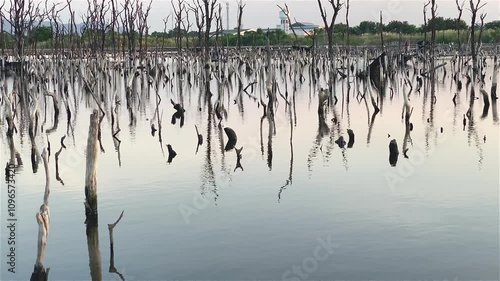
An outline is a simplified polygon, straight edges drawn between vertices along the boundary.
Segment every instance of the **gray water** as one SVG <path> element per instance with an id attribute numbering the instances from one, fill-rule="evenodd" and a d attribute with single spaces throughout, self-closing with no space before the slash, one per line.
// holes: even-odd
<path id="1" fill-rule="evenodd" d="M 279 96 L 276 114 L 276 134 L 270 133 L 268 119 L 262 118 L 262 107 L 244 93 L 242 106 L 234 103 L 235 91 L 224 102 L 228 117 L 219 128 L 215 117 L 210 121 L 198 88 L 184 89 L 183 102 L 186 112 L 184 127 L 170 124 L 170 116 L 175 112 L 169 100 L 180 101 L 177 86 L 160 86 L 163 143 L 151 135 L 150 123 L 155 111 L 154 89 L 150 99 L 142 101 L 135 126 L 130 126 L 123 87 L 118 89 L 121 100 L 119 119 L 121 131 L 117 136 L 121 141 L 118 154 L 113 140 L 109 115 L 102 122 L 102 144 L 105 150 L 98 158 L 99 234 L 102 280 L 120 280 L 119 274 L 108 272 L 110 254 L 108 224 L 113 223 L 124 210 L 124 217 L 114 229 L 115 267 L 126 280 L 256 280 L 499 280 L 499 136 L 496 103 L 491 103 L 487 117 L 481 118 L 484 104 L 478 86 L 472 112 L 473 122 L 463 127 L 462 120 L 469 107 L 470 87 L 464 87 L 458 94 L 456 107 L 452 101 L 456 88 L 449 73 L 443 81 L 443 67 L 437 71 L 436 94 L 437 100 L 434 105 L 427 90 L 410 93 L 413 129 L 407 159 L 401 154 L 405 128 L 401 113 L 403 106 L 403 82 L 393 96 L 386 94 L 380 111 L 372 121 L 373 107 L 362 99 L 359 103 L 351 88 L 349 105 L 343 97 L 347 92 L 346 80 L 337 81 L 336 92 L 339 102 L 333 107 L 340 122 L 333 122 L 333 109 L 329 108 L 326 120 L 328 130 L 323 137 L 318 137 L 317 90 L 307 80 L 296 89 L 295 115 Z M 49 280 L 91 280 L 84 208 L 85 149 L 90 115 L 96 103 L 79 101 L 80 106 L 65 141 L 67 148 L 60 153 L 60 175 L 65 185 L 56 180 L 54 153 L 60 148 L 59 139 L 67 133 L 65 110 L 61 110 L 59 128 L 48 136 L 51 146 L 49 165 L 51 185 L 50 204 L 50 232 L 46 250 L 45 267 L 50 268 Z M 16 175 L 17 193 L 16 274 L 6 271 L 6 227 L 1 227 L 2 263 L 2 280 L 28 280 L 36 258 L 38 226 L 34 217 L 43 201 L 45 175 L 42 164 L 34 174 L 30 164 L 31 145 L 28 134 L 14 135 L 15 144 L 24 162 Z M 236 147 L 243 147 L 241 163 L 244 170 L 236 169 L 236 151 L 224 151 L 226 136 L 223 127 L 231 127 L 238 136 Z M 347 129 L 353 129 L 356 138 L 353 148 L 341 148 L 333 142 L 341 135 L 347 140 Z M 388 145 L 391 139 L 397 139 L 400 153 L 396 167 L 390 166 Z M 10 156 L 5 133 L 8 127 L 2 122 L 1 143 L 1 163 L 6 163 Z M 2 225 L 6 224 L 6 188 L 2 180 Z M 39 134 L 36 139 L 40 151 L 47 146 L 46 134 Z M 168 153 L 165 145 L 170 143 L 178 155 L 167 164 Z M 44 129 L 52 125 L 51 101 L 47 99 L 49 114 Z M 204 140 L 197 153 L 196 124 Z M 492 67 L 487 74 L 485 89 L 489 92 Z M 280 90 L 284 93 L 283 79 L 278 78 Z M 258 85 L 250 95 L 260 96 Z M 334 244 L 331 249 L 324 246 L 328 241 Z M 294 91 L 288 80 L 288 94 Z"/>

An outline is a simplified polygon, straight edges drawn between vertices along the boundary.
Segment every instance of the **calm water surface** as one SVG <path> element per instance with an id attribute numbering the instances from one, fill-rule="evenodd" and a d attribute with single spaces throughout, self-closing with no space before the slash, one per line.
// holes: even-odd
<path id="1" fill-rule="evenodd" d="M 337 83 L 336 89 L 339 102 L 334 107 L 339 122 L 335 124 L 333 109 L 329 108 L 326 120 L 327 130 L 323 137 L 318 133 L 318 90 L 310 86 L 305 72 L 306 81 L 296 89 L 295 113 L 291 119 L 283 98 L 279 97 L 276 115 L 276 134 L 270 134 L 268 118 L 261 119 L 263 107 L 243 93 L 242 104 L 234 103 L 236 89 L 223 101 L 228 117 L 218 128 L 216 117 L 209 121 L 207 106 L 199 101 L 200 91 L 196 85 L 190 90 L 183 89 L 183 103 L 186 110 L 184 127 L 170 124 L 170 116 L 175 112 L 168 99 L 179 102 L 178 81 L 160 88 L 163 143 L 151 135 L 150 123 L 155 111 L 154 88 L 150 100 L 141 100 L 135 126 L 130 126 L 123 86 L 116 90 L 122 100 L 118 115 L 121 131 L 117 136 L 121 141 L 118 152 L 112 137 L 110 116 L 106 116 L 102 124 L 102 144 L 106 153 L 100 153 L 98 162 L 99 238 L 103 280 L 121 280 L 118 274 L 108 272 L 110 253 L 107 224 L 115 221 L 123 209 L 125 215 L 114 230 L 115 266 L 126 280 L 206 279 L 211 280 L 259 279 L 398 280 L 499 280 L 499 136 L 496 104 L 491 104 L 487 117 L 481 118 L 484 104 L 478 87 L 472 111 L 474 122 L 463 127 L 462 120 L 469 107 L 470 89 L 465 87 L 458 94 L 456 106 L 451 102 L 456 90 L 448 67 L 444 81 L 442 69 L 437 71 L 436 101 L 433 105 L 427 89 L 410 93 L 412 131 L 407 160 L 402 154 L 405 125 L 401 115 L 403 104 L 403 85 L 401 80 L 393 97 L 387 92 L 380 112 L 372 119 L 373 107 L 362 99 L 359 103 L 351 89 L 349 106 L 342 95 L 347 95 L 345 80 Z M 51 222 L 45 264 L 50 270 L 49 280 L 91 280 L 87 244 L 84 207 L 85 150 L 90 113 L 95 106 L 94 102 L 77 101 L 79 109 L 72 123 L 74 134 L 68 133 L 60 159 L 62 184 L 56 180 L 54 152 L 60 148 L 59 139 L 67 133 L 65 110 L 61 110 L 59 128 L 48 136 L 52 150 L 49 162 L 51 178 L 50 210 Z M 17 274 L 6 273 L 6 254 L 2 249 L 2 280 L 28 280 L 35 261 L 38 227 L 35 216 L 43 200 L 45 174 L 41 164 L 37 173 L 33 173 L 30 162 L 31 144 L 26 130 L 21 137 L 18 133 L 13 138 L 24 163 L 17 176 Z M 243 169 L 235 169 L 237 161 L 235 150 L 224 152 L 226 137 L 222 127 L 231 127 L 238 136 L 236 147 L 243 147 L 241 162 Z M 315 249 L 329 239 L 336 247 L 321 261 L 314 258 Z M 400 153 L 396 167 L 390 166 L 388 146 L 391 139 L 397 139 Z M 333 142 L 341 135 L 348 141 L 347 128 L 355 132 L 355 142 L 353 148 L 341 148 Z M 1 128 L 2 164 L 10 158 L 4 122 Z M 2 223 L 6 221 L 6 189 L 2 188 Z M 165 145 L 170 143 L 178 155 L 167 164 L 168 153 Z M 47 144 L 46 136 L 39 134 L 36 139 L 40 152 Z M 52 125 L 51 100 L 47 99 L 49 113 L 44 130 Z M 197 153 L 196 124 L 204 140 Z M 490 92 L 492 67 L 487 74 L 485 89 Z M 2 248 L 6 247 L 7 228 L 2 227 Z M 259 98 L 260 89 L 258 84 L 251 94 Z M 279 87 L 283 94 L 286 86 L 279 76 Z M 292 86 L 288 80 L 288 94 L 293 94 Z M 244 87 L 253 79 L 244 79 Z M 294 265 L 302 272 L 294 272 Z"/>

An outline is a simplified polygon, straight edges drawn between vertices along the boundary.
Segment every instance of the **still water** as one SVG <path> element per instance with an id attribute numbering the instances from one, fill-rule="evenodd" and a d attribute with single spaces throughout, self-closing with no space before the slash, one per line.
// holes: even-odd
<path id="1" fill-rule="evenodd" d="M 123 84 L 115 90 L 121 101 L 117 114 L 121 131 L 116 135 L 120 143 L 113 139 L 109 113 L 102 122 L 102 144 L 105 152 L 99 154 L 97 182 L 99 201 L 99 238 L 102 280 L 141 280 L 259 280 L 499 280 L 499 139 L 497 105 L 492 103 L 486 116 L 482 116 L 484 103 L 478 85 L 470 119 L 464 128 L 462 121 L 470 106 L 470 86 L 458 92 L 455 106 L 452 99 L 457 91 L 448 65 L 437 70 L 436 99 L 434 104 L 426 87 L 410 93 L 412 131 L 407 159 L 403 155 L 402 147 L 406 124 L 402 118 L 404 84 L 402 78 L 393 96 L 388 93 L 378 102 L 381 110 L 374 118 L 371 101 L 357 100 L 354 79 L 338 80 L 336 86 L 337 104 L 327 110 L 326 128 L 318 126 L 318 88 L 310 85 L 306 71 L 295 92 L 295 111 L 279 95 L 275 116 L 275 134 L 258 103 L 262 85 L 255 85 L 254 92 L 248 91 L 257 101 L 245 94 L 236 103 L 237 88 L 222 100 L 228 117 L 220 123 L 213 114 L 209 117 L 207 107 L 196 84 L 190 88 L 178 81 L 159 87 L 162 142 L 150 132 L 156 109 L 155 89 L 150 89 L 151 99 L 142 99 L 137 105 L 136 124 L 130 125 Z M 70 100 L 73 115 L 70 130 L 66 125 L 66 112 L 62 109 L 58 128 L 47 136 L 38 133 L 36 140 L 40 151 L 51 142 L 49 166 L 51 184 L 50 205 L 50 233 L 47 244 L 45 266 L 50 269 L 49 280 L 91 280 L 84 207 L 85 152 L 90 113 L 96 106 L 92 100 Z M 36 260 L 38 227 L 35 217 L 43 200 L 45 176 L 42 164 L 35 174 L 30 165 L 31 144 L 25 126 L 13 137 L 24 164 L 16 174 L 17 193 L 16 274 L 6 272 L 7 227 L 1 227 L 2 280 L 28 280 Z M 180 101 L 178 82 L 183 84 L 184 126 L 172 125 L 169 118 L 175 111 L 169 100 Z M 225 127 L 231 127 L 237 134 L 237 148 L 242 147 L 241 168 L 237 167 L 236 150 L 224 151 L 226 140 Z M 120 274 L 109 272 L 110 258 L 108 224 L 115 222 L 122 210 L 125 216 L 114 229 L 114 266 Z M 65 185 L 56 180 L 54 154 L 60 147 L 60 138 L 66 134 L 66 149 L 61 151 L 59 175 Z M 389 164 L 389 142 L 396 138 L 400 153 L 395 168 Z M 11 158 L 6 138 L 6 124 L 1 123 L 2 164 Z M 355 142 L 352 148 L 340 148 L 334 141 L 343 136 L 347 142 L 347 129 L 353 129 Z M 279 90 L 292 96 L 293 86 L 278 74 Z M 44 130 L 53 124 L 51 100 L 47 98 L 47 118 Z M 2 188 L 2 226 L 6 223 L 6 189 Z M 168 164 L 167 143 L 172 146 L 178 155 Z M 485 88 L 489 94 L 493 69 L 488 67 Z M 197 149 L 196 125 L 204 143 Z M 347 104 L 347 80 L 353 84 Z M 254 80 L 245 78 L 243 87 Z M 211 99 L 212 104 L 218 99 L 215 93 Z M 319 84 L 326 87 L 324 76 Z"/>

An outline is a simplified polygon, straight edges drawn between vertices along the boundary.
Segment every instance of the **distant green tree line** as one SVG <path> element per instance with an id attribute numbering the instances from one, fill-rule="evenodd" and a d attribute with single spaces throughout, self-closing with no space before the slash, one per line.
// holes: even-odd
<path id="1" fill-rule="evenodd" d="M 394 20 L 382 25 L 382 29 L 389 43 L 401 39 L 401 35 L 405 35 L 403 39 L 413 41 L 422 39 L 423 32 L 429 32 L 433 23 L 438 32 L 437 37 L 437 43 L 452 43 L 456 41 L 456 28 L 460 30 L 462 36 L 467 36 L 468 26 L 465 21 L 449 18 L 437 17 L 434 23 L 431 19 L 426 26 L 422 25 L 418 27 L 405 21 Z M 335 44 L 345 44 L 346 34 L 350 32 L 350 44 L 354 45 L 371 44 L 378 44 L 376 35 L 380 34 L 380 23 L 371 21 L 361 21 L 359 25 L 348 28 L 346 24 L 340 23 L 334 25 Z M 197 41 L 198 35 L 196 31 L 190 31 L 173 29 L 166 32 L 152 32 L 148 37 L 148 43 L 150 47 L 160 46 L 171 47 L 175 46 L 175 38 L 180 31 L 182 38 L 182 46 L 194 47 L 199 45 Z M 312 45 L 312 39 L 307 36 L 299 36 L 296 40 L 293 35 L 274 29 L 269 31 L 269 45 Z M 51 42 L 54 36 L 50 27 L 40 26 L 31 29 L 27 37 L 30 44 L 37 44 L 39 48 L 51 48 Z M 246 46 L 263 46 L 267 44 L 267 29 L 258 29 L 254 31 L 247 31 L 241 37 L 241 45 Z M 500 43 L 500 20 L 484 23 L 483 43 Z M 216 45 L 233 46 L 237 44 L 237 36 L 232 34 L 228 35 L 219 34 L 211 36 L 211 44 Z M 323 29 L 315 29 L 316 42 L 320 45 L 325 44 L 326 35 Z M 112 47 L 111 32 L 105 32 L 105 47 Z M 117 44 L 124 44 L 125 33 L 115 33 Z M 10 34 L 4 33 L 7 48 L 11 48 L 12 40 Z M 92 30 L 86 30 L 82 36 L 84 40 L 91 37 Z M 215 41 L 216 36 L 219 42 Z M 94 31 L 101 33 L 103 31 Z"/>

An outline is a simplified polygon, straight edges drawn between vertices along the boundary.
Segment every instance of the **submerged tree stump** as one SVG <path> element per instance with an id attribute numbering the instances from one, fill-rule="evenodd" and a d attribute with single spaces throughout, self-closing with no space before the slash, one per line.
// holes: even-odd
<path id="1" fill-rule="evenodd" d="M 348 129 L 347 132 L 349 137 L 348 142 L 348 148 L 352 148 L 354 144 L 355 140 L 355 135 L 352 129 Z"/>
<path id="2" fill-rule="evenodd" d="M 390 165 L 394 167 L 397 164 L 399 153 L 397 142 L 394 138 L 390 141 L 389 148 L 389 154 L 390 152 L 389 159 Z"/>
<path id="3" fill-rule="evenodd" d="M 85 195 L 86 199 L 85 204 L 85 210 L 87 218 L 90 216 L 97 218 L 97 178 L 96 180 L 97 172 L 97 164 L 99 148 L 98 138 L 99 126 L 99 114 L 97 110 L 94 110 L 90 117 L 89 133 L 87 143 L 86 167 L 85 186 Z"/>

